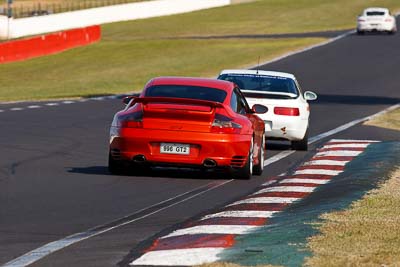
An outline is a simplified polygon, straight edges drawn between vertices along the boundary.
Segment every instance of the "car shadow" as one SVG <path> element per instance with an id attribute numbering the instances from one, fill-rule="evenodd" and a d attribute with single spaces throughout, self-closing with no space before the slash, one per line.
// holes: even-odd
<path id="1" fill-rule="evenodd" d="M 110 173 L 107 166 L 92 166 L 88 167 L 69 167 L 67 172 L 71 173 L 93 175 L 119 176 L 120 177 L 140 177 L 163 178 L 188 179 L 206 179 L 223 180 L 227 180 L 231 179 L 230 175 L 223 171 L 218 169 L 214 170 L 193 169 L 187 168 L 167 168 L 154 167 L 144 173 L 136 174 L 132 168 L 132 170 L 128 170 L 124 173 L 120 175 L 115 175 Z"/>
<path id="2" fill-rule="evenodd" d="M 290 141 L 283 141 L 271 140 L 267 140 L 266 145 L 266 151 L 278 151 L 291 150 L 291 145 Z"/>

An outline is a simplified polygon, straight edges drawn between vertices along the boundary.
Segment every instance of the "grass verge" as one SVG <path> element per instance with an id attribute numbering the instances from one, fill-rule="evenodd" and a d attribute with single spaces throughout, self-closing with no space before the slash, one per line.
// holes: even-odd
<path id="1" fill-rule="evenodd" d="M 212 39 L 202 40 L 181 38 L 191 36 L 288 33 L 354 28 L 356 16 L 364 7 L 383 4 L 393 10 L 400 8 L 400 2 L 396 0 L 387 0 L 383 3 L 378 0 L 338 0 L 334 1 L 316 0 L 261 0 L 254 2 L 171 16 L 103 25 L 103 37 L 100 43 L 81 48 L 77 48 L 60 54 L 19 62 L 0 65 L 0 102 L 24 100 L 36 100 L 60 98 L 83 97 L 93 95 L 118 93 L 140 90 L 149 78 L 162 75 L 197 76 L 215 76 L 222 68 L 232 68 L 252 65 L 256 63 L 259 56 L 264 61 L 288 52 L 323 41 L 323 38 L 273 39 Z"/>
<path id="2" fill-rule="evenodd" d="M 362 199 L 354 203 L 348 210 L 329 213 L 322 216 L 325 221 L 319 228 L 322 234 L 312 237 L 309 241 L 309 246 L 313 253 L 313 257 L 306 259 L 305 266 L 400 266 L 400 211 L 398 207 L 400 206 L 400 165 L 397 170 L 391 174 L 391 177 L 377 189 L 371 191 Z M 389 124 L 389 128 L 400 131 L 400 109 L 396 109 L 367 123 L 367 124 L 386 128 Z"/>
<path id="3" fill-rule="evenodd" d="M 65 98 L 87 96 L 134 91 L 139 91 L 150 78 L 157 76 L 201 76 L 208 77 L 217 75 L 221 69 L 248 64 L 257 60 L 258 55 L 261 55 L 261 60 L 266 60 L 286 52 L 323 41 L 318 37 L 308 39 L 245 40 L 227 39 L 229 40 L 138 40 L 127 42 L 117 41 L 102 42 L 91 46 L 70 50 L 57 55 L 44 57 L 22 62 L 0 65 L 0 101 L 14 101 L 22 99 L 36 100 L 50 98 Z"/>

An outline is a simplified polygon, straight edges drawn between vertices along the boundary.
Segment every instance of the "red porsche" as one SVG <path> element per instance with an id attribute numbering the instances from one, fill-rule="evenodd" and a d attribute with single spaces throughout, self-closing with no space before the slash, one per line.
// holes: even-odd
<path id="1" fill-rule="evenodd" d="M 172 77 L 159 77 L 149 81 L 139 97 L 129 96 L 124 99 L 125 109 L 115 114 L 110 130 L 109 171 L 114 174 L 119 174 L 129 167 L 133 173 L 138 173 L 153 166 L 198 167 L 208 169 L 223 168 L 229 171 L 233 178 L 244 179 L 250 179 L 252 174 L 261 175 L 264 165 L 264 123 L 256 114 L 266 113 L 269 108 L 257 104 L 250 108 L 238 87 L 233 83 L 220 80 L 200 78 Z"/>

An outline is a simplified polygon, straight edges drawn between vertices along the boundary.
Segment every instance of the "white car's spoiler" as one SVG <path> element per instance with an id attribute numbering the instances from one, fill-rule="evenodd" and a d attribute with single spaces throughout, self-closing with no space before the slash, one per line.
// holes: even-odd
<path id="1" fill-rule="evenodd" d="M 252 90 L 248 90 L 242 89 L 240 90 L 244 93 L 254 93 L 263 94 L 274 95 L 278 95 L 287 96 L 292 98 L 297 97 L 297 94 L 292 93 L 278 92 L 264 91 Z"/>

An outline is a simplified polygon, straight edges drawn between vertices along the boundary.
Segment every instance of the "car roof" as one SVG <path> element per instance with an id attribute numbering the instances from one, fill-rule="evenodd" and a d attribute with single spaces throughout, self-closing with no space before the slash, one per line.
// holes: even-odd
<path id="1" fill-rule="evenodd" d="M 220 75 L 225 74 L 247 74 L 271 76 L 275 76 L 293 79 L 294 80 L 296 80 L 295 76 L 293 74 L 289 73 L 273 71 L 256 70 L 240 69 L 231 69 L 229 70 L 223 70 L 220 74 Z"/>
<path id="2" fill-rule="evenodd" d="M 364 12 L 377 11 L 387 12 L 390 11 L 386 8 L 378 7 L 369 7 L 370 8 L 366 8 L 364 11 Z"/>
<path id="3" fill-rule="evenodd" d="M 146 88 L 151 86 L 158 85 L 184 85 L 204 87 L 209 87 L 223 90 L 228 91 L 232 91 L 233 87 L 234 89 L 234 85 L 232 82 L 219 80 L 215 79 L 206 78 L 184 77 L 156 77 L 149 81 L 147 85 L 146 84 Z"/>

